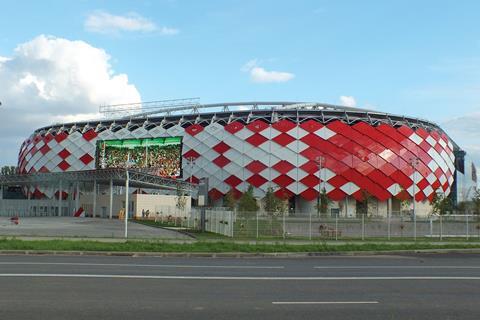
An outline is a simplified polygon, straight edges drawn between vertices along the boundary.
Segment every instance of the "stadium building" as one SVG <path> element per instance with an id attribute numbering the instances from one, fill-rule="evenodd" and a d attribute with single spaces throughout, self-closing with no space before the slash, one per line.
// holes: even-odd
<path id="1" fill-rule="evenodd" d="M 225 194 L 230 191 L 238 198 L 251 185 L 257 198 L 262 198 L 271 186 L 277 196 L 289 199 L 290 212 L 297 215 L 314 211 L 320 193 L 325 193 L 331 201 L 329 207 L 344 216 L 355 216 L 360 204 L 368 197 L 375 203 L 375 213 L 385 215 L 387 210 L 399 211 L 406 200 L 415 199 L 418 215 L 426 215 L 431 212 L 431 202 L 436 192 L 451 196 L 455 202 L 465 201 L 473 196 L 477 181 L 475 166 L 463 150 L 436 124 L 426 120 L 362 109 L 316 103 L 282 102 L 255 102 L 204 104 L 176 101 L 168 103 L 103 107 L 106 114 L 116 111 L 116 115 L 106 120 L 59 124 L 36 129 L 20 148 L 18 164 L 20 174 L 79 171 L 123 167 L 128 158 L 134 167 L 153 170 L 156 174 L 195 183 L 207 177 L 209 205 L 221 206 Z M 59 189 L 31 185 L 26 190 L 31 198 L 53 198 Z"/>

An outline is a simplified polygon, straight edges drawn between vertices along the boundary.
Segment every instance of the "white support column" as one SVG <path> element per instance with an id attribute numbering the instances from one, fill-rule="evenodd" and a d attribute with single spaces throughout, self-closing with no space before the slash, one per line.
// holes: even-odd
<path id="1" fill-rule="evenodd" d="M 109 217 L 110 221 L 112 219 L 113 209 L 113 179 L 110 179 L 110 191 L 109 208 Z"/>
<path id="2" fill-rule="evenodd" d="M 63 193 L 62 182 L 61 179 L 59 183 L 58 198 L 58 216 L 60 217 L 62 214 L 62 195 Z"/>
<path id="3" fill-rule="evenodd" d="M 94 179 L 93 190 L 93 200 L 92 217 L 94 218 L 96 217 L 97 197 L 97 184 L 96 179 Z"/>

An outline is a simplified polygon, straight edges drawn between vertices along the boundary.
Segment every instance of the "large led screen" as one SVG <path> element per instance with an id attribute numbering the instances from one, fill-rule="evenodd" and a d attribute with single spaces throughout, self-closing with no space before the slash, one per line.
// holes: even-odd
<path id="1" fill-rule="evenodd" d="M 182 137 L 168 137 L 166 138 L 154 138 L 134 139 L 112 140 L 103 140 L 97 142 L 96 159 L 96 167 L 101 169 L 112 168 L 125 168 L 128 159 L 130 158 L 129 167 L 133 168 L 148 169 L 150 173 L 166 177 L 177 177 L 181 176 L 181 161 Z"/>

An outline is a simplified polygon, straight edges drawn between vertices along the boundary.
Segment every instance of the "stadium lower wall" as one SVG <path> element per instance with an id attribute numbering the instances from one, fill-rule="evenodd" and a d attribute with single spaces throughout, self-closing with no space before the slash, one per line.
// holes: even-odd
<path id="1" fill-rule="evenodd" d="M 341 203 L 345 199 L 361 201 L 368 194 L 383 203 L 392 198 L 403 200 L 413 198 L 419 203 L 431 201 L 435 192 L 450 193 L 454 178 L 454 163 L 453 144 L 443 132 L 434 130 L 428 131 L 422 128 L 413 129 L 407 126 L 394 127 L 385 123 L 375 126 L 365 122 L 358 122 L 351 125 L 338 120 L 323 124 L 317 119 L 306 119 L 296 122 L 285 118 L 272 123 L 262 120 L 255 120 L 247 124 L 240 121 L 234 121 L 227 124 L 212 121 L 201 123 L 168 126 L 138 127 L 132 130 L 123 127 L 115 131 L 109 128 L 100 132 L 86 126 L 77 130 L 66 130 L 33 135 L 23 143 L 19 156 L 19 168 L 21 173 L 78 171 L 95 169 L 96 145 L 97 140 L 183 136 L 182 164 L 183 178 L 195 182 L 204 177 L 209 178 L 209 198 L 216 203 L 221 203 L 221 199 L 230 189 L 237 198 L 252 184 L 256 198 L 262 198 L 270 186 L 279 197 L 296 197 L 297 211 L 311 210 L 316 202 L 320 182 L 331 200 Z M 28 191 L 33 197 L 53 197 L 57 190 L 32 186 Z M 418 159 L 414 169 L 411 159 Z"/>

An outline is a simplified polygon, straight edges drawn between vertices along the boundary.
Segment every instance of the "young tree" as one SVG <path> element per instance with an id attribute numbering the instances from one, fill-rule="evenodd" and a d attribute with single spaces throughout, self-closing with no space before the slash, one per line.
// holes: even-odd
<path id="1" fill-rule="evenodd" d="M 231 189 L 224 195 L 223 200 L 223 206 L 232 210 L 236 207 L 237 202 L 237 198 L 236 200 L 235 197 L 232 189 Z"/>
<path id="2" fill-rule="evenodd" d="M 366 190 L 362 190 L 362 199 L 360 202 L 360 209 L 361 207 L 360 213 L 366 216 L 368 216 L 368 215 L 370 211 L 370 206 L 371 206 L 374 199 L 374 197 Z"/>
<path id="3" fill-rule="evenodd" d="M 329 204 L 332 202 L 328 196 L 325 188 L 322 188 L 319 196 L 317 199 L 317 203 L 315 206 L 315 210 L 316 208 L 317 212 L 319 215 L 326 214 Z"/>
<path id="4" fill-rule="evenodd" d="M 177 184 L 176 189 L 176 207 L 181 210 L 183 211 L 185 209 L 187 202 L 187 198 L 184 194 L 184 191 L 181 189 L 180 184 Z"/>
<path id="5" fill-rule="evenodd" d="M 274 189 L 271 187 L 269 187 L 263 199 L 262 198 L 265 211 L 269 213 L 270 214 L 278 214 L 286 212 L 288 208 L 288 199 L 284 198 L 283 199 L 278 197 L 275 193 Z"/>
<path id="6" fill-rule="evenodd" d="M 259 207 L 255 198 L 253 194 L 253 187 L 250 185 L 248 189 L 241 197 L 238 202 L 238 210 L 242 212 L 257 212 L 259 208 Z"/>
<path id="7" fill-rule="evenodd" d="M 476 189 L 473 197 L 472 200 L 474 214 L 480 215 L 480 189 Z"/>
<path id="8" fill-rule="evenodd" d="M 449 210 L 450 212 L 453 208 L 453 203 L 451 199 L 443 194 L 434 193 L 434 197 L 432 203 L 432 212 L 439 215 L 445 215 Z"/>

